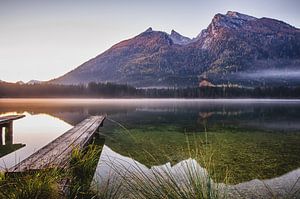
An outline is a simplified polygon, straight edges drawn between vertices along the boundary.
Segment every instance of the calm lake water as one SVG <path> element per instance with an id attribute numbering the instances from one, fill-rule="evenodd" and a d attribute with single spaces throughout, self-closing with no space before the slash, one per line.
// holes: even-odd
<path id="1" fill-rule="evenodd" d="M 90 115 L 107 114 L 108 116 L 101 131 L 101 135 L 105 140 L 105 145 L 115 152 L 125 156 L 129 156 L 133 159 L 147 166 L 160 165 L 168 162 L 175 164 L 192 156 L 197 156 L 200 151 L 203 156 L 211 157 L 210 160 L 213 164 L 213 170 L 217 175 L 219 180 L 225 177 L 225 174 L 230 176 L 229 182 L 234 183 L 242 182 L 257 178 L 266 179 L 282 175 L 300 167 L 300 100 L 218 100 L 150 99 L 40 99 L 0 99 L 0 115 L 17 114 L 25 114 L 26 117 L 14 122 L 13 143 L 5 143 L 5 138 L 0 150 L 1 154 L 0 165 L 3 168 L 11 167 L 54 139 Z M 206 160 L 200 158 L 200 164 Z"/>

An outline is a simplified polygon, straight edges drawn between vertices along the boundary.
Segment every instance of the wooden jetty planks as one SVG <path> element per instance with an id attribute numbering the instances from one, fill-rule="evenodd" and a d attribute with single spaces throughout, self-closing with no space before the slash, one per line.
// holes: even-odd
<path id="1" fill-rule="evenodd" d="M 64 141 L 66 142 L 68 137 L 70 137 L 72 133 L 73 133 L 80 130 L 84 130 L 85 129 L 81 129 L 84 123 L 86 123 L 86 119 L 62 135 L 51 142 L 50 143 L 39 150 L 37 151 L 26 159 L 21 162 L 17 165 L 15 165 L 15 167 L 19 165 L 20 167 L 22 163 L 23 165 L 23 167 L 27 165 L 28 166 L 32 165 L 39 160 L 40 160 L 49 153 L 51 153 L 51 149 L 52 151 L 54 147 L 56 147 L 58 148 L 60 143 Z"/>
<path id="2" fill-rule="evenodd" d="M 25 115 L 7 115 L 9 116 L 4 116 L 0 117 L 0 125 L 3 124 L 11 122 L 14 120 L 15 120 L 25 117 Z"/>
<path id="3" fill-rule="evenodd" d="M 57 167 L 63 167 L 67 166 L 69 158 L 73 149 L 77 147 L 81 148 L 85 146 L 90 140 L 99 127 L 102 126 L 104 119 L 105 121 L 105 116 L 91 116 L 78 124 L 74 127 L 39 150 L 34 153 L 29 157 L 22 161 L 20 163 L 9 169 L 9 172 L 21 172 L 31 170 L 36 170 Z"/>

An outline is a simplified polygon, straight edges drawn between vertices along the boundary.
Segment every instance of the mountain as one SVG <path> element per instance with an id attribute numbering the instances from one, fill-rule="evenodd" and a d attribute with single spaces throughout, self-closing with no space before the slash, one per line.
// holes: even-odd
<path id="1" fill-rule="evenodd" d="M 103 53 L 88 61 L 72 71 L 61 77 L 50 82 L 65 84 L 87 83 L 93 81 L 106 81 L 120 83 L 124 84 L 125 83 L 140 87 L 149 86 L 159 86 L 186 85 L 190 85 L 191 79 L 195 85 L 198 80 L 197 75 L 203 72 L 197 63 L 204 63 L 207 58 L 206 53 L 201 49 L 189 47 L 189 45 L 183 45 L 175 44 L 167 33 L 159 31 L 155 31 L 150 28 L 131 39 L 123 41 L 113 46 Z M 192 64 L 189 56 L 193 56 L 194 61 Z"/>
<path id="2" fill-rule="evenodd" d="M 26 84 L 22 81 L 17 81 L 16 84 L 22 85 Z"/>
<path id="3" fill-rule="evenodd" d="M 31 80 L 26 83 L 27 84 L 31 85 L 38 84 L 42 84 L 43 82 L 44 81 L 35 80 Z"/>
<path id="4" fill-rule="evenodd" d="M 230 11 L 225 14 L 216 14 L 206 29 L 193 39 L 183 36 L 173 30 L 170 34 L 150 28 L 133 38 L 118 43 L 103 53 L 88 61 L 66 74 L 56 79 L 50 81 L 51 83 L 66 84 L 84 84 L 92 81 L 99 82 L 112 82 L 132 85 L 139 87 L 174 87 L 197 86 L 201 76 L 208 77 L 214 84 L 231 83 L 250 86 L 265 85 L 291 85 L 300 83 L 299 76 L 290 74 L 300 74 L 300 30 L 288 24 L 278 20 L 267 18 L 258 18 L 235 12 Z"/>
<path id="5" fill-rule="evenodd" d="M 206 71 L 207 74 L 221 82 L 233 80 L 244 83 L 248 81 L 249 84 L 264 82 L 275 83 L 281 79 L 274 79 L 274 74 L 277 74 L 277 78 L 285 78 L 290 81 L 293 77 L 288 76 L 285 71 L 300 71 L 300 30 L 285 23 L 277 20 L 266 18 L 257 18 L 234 12 L 229 11 L 226 15 L 218 14 L 214 17 L 207 29 L 202 31 L 199 40 L 200 46 L 214 56 L 214 60 L 210 64 Z M 260 78 L 254 78 L 258 74 Z M 265 75 L 261 77 L 262 71 Z"/>
<path id="6" fill-rule="evenodd" d="M 176 44 L 183 45 L 191 43 L 193 40 L 187 37 L 183 36 L 174 30 L 172 30 L 170 35 L 169 36 L 175 45 Z"/>

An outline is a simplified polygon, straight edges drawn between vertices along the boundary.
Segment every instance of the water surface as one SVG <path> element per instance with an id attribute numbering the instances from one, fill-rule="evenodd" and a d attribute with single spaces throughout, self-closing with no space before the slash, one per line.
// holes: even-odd
<path id="1" fill-rule="evenodd" d="M 283 175 L 300 167 L 300 107 L 300 100 L 214 100 L 154 99 L 150 100 L 146 99 L 141 100 L 135 99 L 86 99 L 0 99 L 0 115 L 13 113 L 26 114 L 25 118 L 14 122 L 14 128 L 13 143 L 25 144 L 25 146 L 1 158 L 0 163 L 2 167 L 9 167 L 25 158 L 63 133 L 82 120 L 90 115 L 107 114 L 108 118 L 105 122 L 100 134 L 105 138 L 105 144 L 117 153 L 130 157 L 149 167 L 155 165 L 161 165 L 169 162 L 173 165 L 192 156 L 198 155 L 200 151 L 203 156 L 209 156 L 213 166 L 213 172 L 217 174 L 219 180 L 229 173 L 230 178 L 229 182 L 234 183 L 242 182 L 257 178 L 265 179 Z M 198 157 L 200 165 L 205 163 L 205 158 Z"/>

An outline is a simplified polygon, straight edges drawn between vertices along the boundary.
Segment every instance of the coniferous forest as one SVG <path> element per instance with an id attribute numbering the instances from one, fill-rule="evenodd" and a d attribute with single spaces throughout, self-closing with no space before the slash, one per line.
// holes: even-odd
<path id="1" fill-rule="evenodd" d="M 283 86 L 279 87 L 262 87 L 250 88 L 228 87 L 213 87 L 167 88 L 138 88 L 128 85 L 123 85 L 111 83 L 98 83 L 92 82 L 86 85 L 71 85 L 45 84 L 32 84 L 34 85 L 0 82 L 0 98 L 7 98 L 11 97 L 20 98 L 41 98 L 50 97 L 57 98 L 55 97 L 76 98 L 87 98 L 85 97 L 93 98 L 300 98 L 300 87 L 287 87 Z"/>

